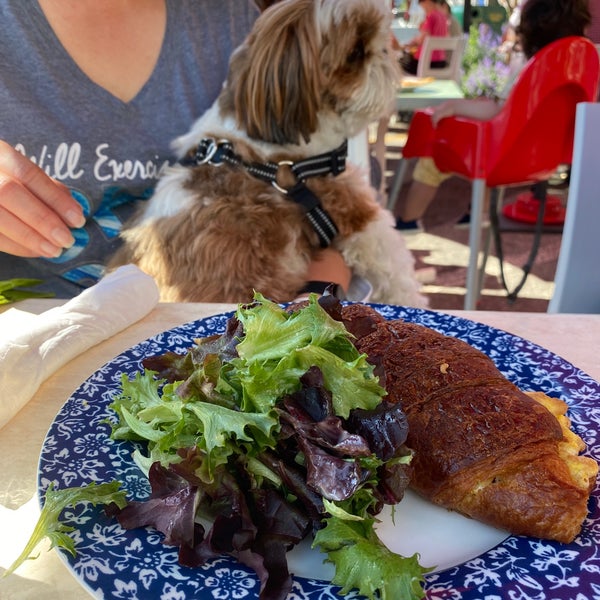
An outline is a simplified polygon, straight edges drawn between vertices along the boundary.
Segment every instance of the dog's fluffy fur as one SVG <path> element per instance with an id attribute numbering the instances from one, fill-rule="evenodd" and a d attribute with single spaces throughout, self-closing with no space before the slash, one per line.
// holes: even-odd
<path id="1" fill-rule="evenodd" d="M 382 0 L 285 0 L 264 11 L 244 44 L 232 56 L 228 78 L 216 103 L 174 144 L 181 157 L 204 137 L 231 140 L 235 153 L 248 162 L 295 161 L 332 150 L 390 111 L 398 79 L 397 66 L 388 48 L 390 39 L 389 10 Z M 320 249 L 317 238 L 301 209 L 272 186 L 253 177 L 243 169 L 227 165 L 186 167 L 177 164 L 166 171 L 145 209 L 122 234 L 125 244 L 115 257 L 112 266 L 132 262 L 156 278 L 164 301 L 246 302 L 255 290 L 276 301 L 292 301 L 305 283 L 308 265 Z M 368 279 L 373 287 L 372 300 L 418 306 L 425 304 L 414 276 L 413 260 L 393 222 L 392 216 L 377 204 L 375 190 L 368 184 L 364 173 L 349 165 L 343 173 L 309 178 L 306 182 L 340 229 L 333 246 L 340 251 L 354 274 Z"/>

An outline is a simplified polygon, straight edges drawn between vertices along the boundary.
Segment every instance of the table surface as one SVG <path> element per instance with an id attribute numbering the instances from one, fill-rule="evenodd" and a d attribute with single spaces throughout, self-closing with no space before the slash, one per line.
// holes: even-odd
<path id="1" fill-rule="evenodd" d="M 0 574 L 6 569 L 19 554 L 28 538 L 39 513 L 36 494 L 37 463 L 44 437 L 57 412 L 73 391 L 88 377 L 109 360 L 139 342 L 160 332 L 190 321 L 234 309 L 234 305 L 220 304 L 191 304 L 159 304 L 148 316 L 111 338 L 86 351 L 60 369 L 45 382 L 32 399 L 0 432 L 0 548 Z M 559 355 L 596 379 L 600 381 L 600 315 L 561 315 L 557 314 L 472 311 L 445 311 L 452 314 L 502 329 L 536 343 Z M 47 600 L 81 600 L 85 593 L 63 563 L 57 551 L 46 552 L 43 547 L 39 558 L 28 562 L 4 580 L 0 579 L 0 597 L 4 600 L 23 600 L 43 598 Z M 37 314 L 55 305 L 58 301 L 46 300 L 28 300 L 16 305 L 21 310 Z"/>
<path id="2" fill-rule="evenodd" d="M 396 107 L 398 111 L 411 111 L 436 105 L 450 99 L 456 99 L 465 97 L 456 81 L 447 79 L 437 79 L 420 87 L 408 90 L 400 88 L 396 96 Z"/>

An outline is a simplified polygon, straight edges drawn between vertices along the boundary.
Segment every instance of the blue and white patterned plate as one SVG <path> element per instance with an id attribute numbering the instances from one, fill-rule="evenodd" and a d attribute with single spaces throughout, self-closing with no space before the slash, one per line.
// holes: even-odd
<path id="1" fill-rule="evenodd" d="M 259 583 L 253 572 L 227 557 L 219 559 L 202 568 L 190 569 L 178 565 L 176 551 L 161 544 L 162 535 L 150 529 L 124 531 L 115 520 L 107 518 L 101 509 L 80 505 L 64 514 L 64 521 L 76 528 L 72 534 L 77 550 L 76 558 L 60 552 L 74 575 L 91 594 L 98 598 L 115 598 L 165 600 L 258 599 Z M 79 387 L 58 413 L 46 437 L 40 457 L 38 481 L 41 498 L 51 481 L 59 488 L 119 479 L 132 497 L 142 499 L 149 493 L 148 483 L 131 459 L 132 444 L 109 439 L 110 428 L 102 421 L 112 416 L 108 405 L 119 390 L 122 373 L 133 374 L 141 370 L 141 359 L 168 351 L 185 352 L 196 338 L 222 331 L 229 315 L 217 315 L 172 329 L 137 345 L 106 364 Z M 569 545 L 525 537 L 503 536 L 491 549 L 449 568 L 431 573 L 426 578 L 426 597 L 431 600 L 600 600 L 600 491 L 597 485 L 590 500 L 589 513 L 579 537 Z M 373 305 L 387 318 L 400 318 L 419 323 L 464 340 L 486 353 L 506 376 L 524 390 L 539 390 L 568 402 L 572 426 L 588 446 L 587 453 L 600 461 L 600 384 L 558 356 L 530 342 L 500 330 L 460 318 L 424 310 L 383 305 Z M 325 579 L 295 577 L 290 600 L 338 600 L 340 591 Z M 344 598 L 355 599 L 360 596 L 351 593 Z M 425 533 L 430 522 L 425 521 L 422 526 Z"/>

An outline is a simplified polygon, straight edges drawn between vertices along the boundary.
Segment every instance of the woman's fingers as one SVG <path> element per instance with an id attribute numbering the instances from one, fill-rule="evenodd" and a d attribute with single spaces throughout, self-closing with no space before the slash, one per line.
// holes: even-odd
<path id="1" fill-rule="evenodd" d="M 41 251 L 35 252 L 0 233 L 0 251 L 11 255 L 29 258 L 39 257 L 44 255 Z M 47 258 L 52 258 L 57 255 L 53 252 Z"/>
<path id="2" fill-rule="evenodd" d="M 63 249 L 71 246 L 74 241 L 70 228 L 83 226 L 85 220 L 81 207 L 71 196 L 67 188 L 49 177 L 31 161 L 3 142 L 0 142 L 0 250 L 22 256 L 42 256 L 51 257 L 58 256 Z"/>
<path id="3" fill-rule="evenodd" d="M 58 256 L 62 248 L 70 247 L 74 240 L 69 228 L 55 212 L 19 182 L 13 179 L 0 175 L 0 234 L 27 249 L 35 255 L 48 256 Z"/>

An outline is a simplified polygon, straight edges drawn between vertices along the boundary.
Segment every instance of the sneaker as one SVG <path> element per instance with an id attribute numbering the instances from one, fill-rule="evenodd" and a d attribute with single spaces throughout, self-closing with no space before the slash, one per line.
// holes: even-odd
<path id="1" fill-rule="evenodd" d="M 461 217 L 461 218 L 456 224 L 455 222 L 455 227 L 459 229 L 465 229 L 470 227 L 471 221 L 471 216 L 470 211 Z M 482 227 L 485 228 L 490 226 L 489 216 L 485 213 L 482 217 Z"/>
<path id="2" fill-rule="evenodd" d="M 471 215 L 470 212 L 465 213 L 455 225 L 456 227 L 461 228 L 465 228 L 470 226 L 471 219 Z"/>
<path id="3" fill-rule="evenodd" d="M 398 217 L 396 220 L 396 224 L 395 228 L 403 233 L 418 233 L 423 232 L 423 228 L 418 220 L 405 221 Z"/>

